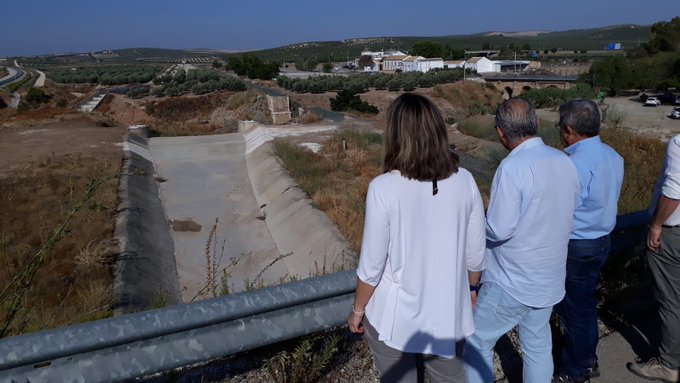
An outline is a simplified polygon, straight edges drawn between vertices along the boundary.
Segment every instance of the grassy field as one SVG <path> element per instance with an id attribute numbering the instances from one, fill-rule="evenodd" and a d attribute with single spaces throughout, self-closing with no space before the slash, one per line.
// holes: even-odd
<path id="1" fill-rule="evenodd" d="M 117 248 L 111 241 L 113 228 L 113 215 L 117 201 L 117 174 L 119 165 L 73 155 L 65 155 L 15 166 L 0 176 L 0 247 L 0 337 L 7 336 L 96 319 L 109 316 L 112 299 L 111 265 Z"/>
<path id="2" fill-rule="evenodd" d="M 281 158 L 291 175 L 319 208 L 324 211 L 337 226 L 350 243 L 353 250 L 359 250 L 363 229 L 364 201 L 368 184 L 372 178 L 381 173 L 381 136 L 375 133 L 344 131 L 325 144 L 320 154 L 316 154 L 281 140 L 275 142 L 276 154 Z M 601 133 L 602 140 L 612 146 L 625 160 L 625 175 L 618 209 L 619 215 L 646 209 L 651 196 L 651 189 L 661 165 L 665 145 L 659 140 L 642 136 L 626 129 L 615 127 L 604 127 Z M 459 128 L 466 134 L 486 140 L 498 142 L 491 116 L 476 116 L 459 123 Z M 554 127 L 554 121 L 540 120 L 539 134 L 547 144 L 562 149 L 557 131 Z M 342 151 L 341 145 L 343 137 L 348 141 L 348 151 Z M 490 185 L 480 184 L 480 190 L 487 195 Z M 507 152 L 499 152 L 496 165 L 500 162 Z"/>

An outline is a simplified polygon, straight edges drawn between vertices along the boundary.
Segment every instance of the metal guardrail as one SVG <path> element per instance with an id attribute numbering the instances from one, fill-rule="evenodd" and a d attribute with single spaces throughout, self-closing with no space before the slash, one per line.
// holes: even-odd
<path id="1" fill-rule="evenodd" d="M 317 332 L 343 324 L 352 301 L 356 278 L 354 271 L 347 271 L 241 293 L 108 319 L 0 340 L 0 382 L 113 382 L 142 376 L 216 358 Z"/>
<path id="2" fill-rule="evenodd" d="M 77 325 L 13 337 L 0 340 L 0 382 L 111 382 L 129 379 L 209 360 L 317 332 L 344 324 L 353 296 L 356 278 L 353 270 L 226 296 Z M 618 216 L 616 228 L 612 234 L 613 252 L 638 244 L 645 236 L 648 217 L 647 211 Z"/>

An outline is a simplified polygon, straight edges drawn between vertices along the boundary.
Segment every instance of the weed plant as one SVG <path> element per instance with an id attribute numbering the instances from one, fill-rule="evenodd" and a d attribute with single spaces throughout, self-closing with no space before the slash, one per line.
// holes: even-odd
<path id="1" fill-rule="evenodd" d="M 320 336 L 310 336 L 301 339 L 293 351 L 288 351 L 284 350 L 268 360 L 265 364 L 265 370 L 273 377 L 275 381 L 295 383 L 305 383 L 317 381 L 323 374 L 338 351 L 338 345 L 341 338 L 336 334 L 332 334 L 326 337 Z"/>

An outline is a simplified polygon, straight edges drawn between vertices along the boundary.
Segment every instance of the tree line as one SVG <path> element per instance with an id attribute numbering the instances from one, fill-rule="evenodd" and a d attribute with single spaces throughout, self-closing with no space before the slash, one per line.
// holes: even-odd
<path id="1" fill-rule="evenodd" d="M 89 67 L 67 68 L 43 68 L 49 78 L 58 83 L 94 83 L 106 85 L 115 85 L 135 83 L 142 83 L 150 81 L 154 78 L 161 68 L 157 66 L 141 65 L 121 65 L 119 66 L 105 66 Z"/>
<path id="2" fill-rule="evenodd" d="M 325 76 L 311 77 L 307 79 L 295 79 L 284 76 L 277 77 L 277 84 L 285 89 L 300 93 L 311 92 L 311 93 L 336 92 L 348 90 L 354 93 L 360 93 L 366 91 L 371 87 L 380 90 L 400 91 L 398 90 L 411 91 L 418 87 L 423 88 L 445 83 L 451 83 L 462 79 L 463 75 L 462 68 L 434 70 L 424 73 L 420 72 L 403 72 L 391 74 L 382 73 L 374 74 L 352 74 L 346 77 L 340 76 Z"/>
<path id="3" fill-rule="evenodd" d="M 159 86 L 150 91 L 153 96 L 175 96 L 186 93 L 191 92 L 195 94 L 202 94 L 214 91 L 226 90 L 231 91 L 242 91 L 246 89 L 245 83 L 237 78 L 214 70 L 202 69 L 194 69 L 187 71 L 180 69 L 176 73 L 163 75 L 153 80 L 154 84 Z"/>
<path id="4" fill-rule="evenodd" d="M 680 88 L 680 17 L 676 17 L 667 22 L 657 22 L 651 26 L 651 39 L 639 47 L 628 51 L 626 57 L 610 57 L 593 63 L 589 71 L 581 76 L 579 81 L 587 84 L 596 89 L 606 90 L 609 95 L 618 95 L 624 90 L 633 88 L 665 90 L 671 88 Z"/>

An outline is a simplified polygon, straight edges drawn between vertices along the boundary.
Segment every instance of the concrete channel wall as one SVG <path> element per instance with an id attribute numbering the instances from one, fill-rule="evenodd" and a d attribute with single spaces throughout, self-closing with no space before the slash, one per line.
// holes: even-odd
<path id="1" fill-rule="evenodd" d="M 77 108 L 79 111 L 86 112 L 92 112 L 102 101 L 108 93 L 104 92 L 100 93 L 98 92 L 90 98 L 82 102 Z"/>
<path id="2" fill-rule="evenodd" d="M 245 132 L 225 135 L 147 139 L 144 135 L 130 134 L 125 144 L 125 162 L 120 189 L 122 202 L 116 236 L 120 241 L 122 254 L 116 268 L 115 292 L 117 313 L 141 310 L 161 303 L 174 304 L 212 296 L 224 286 L 231 292 L 285 281 L 289 278 L 299 279 L 356 267 L 356 257 L 336 227 L 295 184 L 271 149 L 271 136 L 265 128 L 254 123 L 242 123 Z M 207 283 L 206 271 L 209 265 L 215 277 Z M 212 264 L 206 264 L 208 255 Z"/>
<path id="3" fill-rule="evenodd" d="M 280 254 L 287 255 L 283 260 L 291 273 L 304 277 L 348 268 L 356 266 L 356 255 L 349 250 L 348 244 L 336 227 L 323 212 L 313 207 L 312 202 L 290 177 L 278 158 L 272 152 L 271 138 L 264 128 L 255 126 L 248 128 L 243 132 L 246 142 L 246 159 L 249 175 L 255 196 L 262 210 L 262 215 Z"/>
<path id="4" fill-rule="evenodd" d="M 159 196 L 155 168 L 148 145 L 147 133 L 145 128 L 130 129 L 124 143 L 124 159 L 119 186 L 119 206 L 115 232 L 120 248 L 120 255 L 115 268 L 114 293 L 114 315 L 147 309 L 164 304 L 175 304 L 181 302 L 173 243 L 170 233 L 170 229 L 162 201 Z"/>

